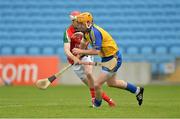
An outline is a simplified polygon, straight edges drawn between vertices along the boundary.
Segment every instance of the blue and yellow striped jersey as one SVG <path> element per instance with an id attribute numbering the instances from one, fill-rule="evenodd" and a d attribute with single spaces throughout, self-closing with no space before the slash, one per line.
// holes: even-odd
<path id="1" fill-rule="evenodd" d="M 95 24 L 94 24 L 91 29 L 90 32 L 86 33 L 85 34 L 85 38 L 93 47 L 94 48 L 98 50 L 100 50 L 100 54 L 98 54 L 102 57 L 108 57 L 113 55 L 118 51 L 118 47 L 116 43 L 109 33 L 100 27 Z"/>

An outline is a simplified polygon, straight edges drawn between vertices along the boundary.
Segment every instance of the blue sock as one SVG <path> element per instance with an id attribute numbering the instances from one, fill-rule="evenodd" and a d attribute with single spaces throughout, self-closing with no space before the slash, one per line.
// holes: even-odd
<path id="1" fill-rule="evenodd" d="M 127 84 L 126 90 L 130 91 L 131 93 L 135 93 L 137 89 L 137 87 L 135 85 L 128 83 Z"/>
<path id="2" fill-rule="evenodd" d="M 94 104 L 97 108 L 98 107 L 101 106 L 102 100 L 97 100 L 95 97 Z"/>

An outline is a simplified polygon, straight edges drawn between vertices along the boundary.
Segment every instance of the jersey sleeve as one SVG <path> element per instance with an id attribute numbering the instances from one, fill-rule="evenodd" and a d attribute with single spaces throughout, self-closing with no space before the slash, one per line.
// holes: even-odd
<path id="1" fill-rule="evenodd" d="M 98 29 L 94 28 L 93 30 L 94 32 L 95 42 L 95 46 L 94 46 L 96 50 L 101 50 L 102 44 L 102 35 L 100 31 Z"/>
<path id="2" fill-rule="evenodd" d="M 65 43 L 69 43 L 70 42 L 67 34 L 67 31 L 64 32 L 63 41 Z"/>

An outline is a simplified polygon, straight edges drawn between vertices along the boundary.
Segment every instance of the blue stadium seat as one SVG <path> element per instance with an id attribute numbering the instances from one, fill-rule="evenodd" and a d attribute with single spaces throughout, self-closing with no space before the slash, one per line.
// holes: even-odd
<path id="1" fill-rule="evenodd" d="M 146 47 L 142 47 L 141 49 L 141 53 L 144 55 L 152 55 L 153 53 L 153 47 L 147 46 Z"/>
<path id="2" fill-rule="evenodd" d="M 155 54 L 168 54 L 167 49 L 167 47 L 163 46 L 159 46 L 155 48 Z"/>
<path id="3" fill-rule="evenodd" d="M 12 47 L 8 46 L 4 47 L 3 46 L 0 50 L 1 50 L 0 53 L 2 55 L 9 55 L 13 54 L 13 50 Z"/>
<path id="4" fill-rule="evenodd" d="M 137 55 L 139 52 L 137 47 L 133 46 L 132 47 L 128 47 L 127 50 L 127 54 L 132 55 Z"/>
<path id="5" fill-rule="evenodd" d="M 170 62 L 175 61 L 175 57 L 171 55 L 166 55 L 168 54 L 164 55 L 157 55 L 153 54 L 155 55 L 147 55 L 145 58 L 146 60 L 152 63 L 159 63 Z"/>
<path id="6" fill-rule="evenodd" d="M 27 49 L 26 48 L 22 46 L 23 47 L 18 46 L 20 47 L 16 47 L 14 52 L 15 52 L 16 55 L 27 55 L 28 53 L 27 54 Z"/>
<path id="7" fill-rule="evenodd" d="M 42 51 L 43 53 L 43 55 L 55 55 L 54 48 L 52 47 L 44 47 Z"/>
<path id="8" fill-rule="evenodd" d="M 175 46 L 170 48 L 170 53 L 171 55 L 180 56 L 180 44 L 179 46 Z"/>
<path id="9" fill-rule="evenodd" d="M 56 54 L 59 55 L 65 55 L 64 51 L 64 47 L 63 50 L 60 46 L 59 48 L 56 48 Z"/>
<path id="10" fill-rule="evenodd" d="M 135 55 L 123 54 L 122 57 L 123 61 L 128 62 L 145 62 L 146 60 L 145 61 L 145 56 L 141 55 Z"/>
<path id="11" fill-rule="evenodd" d="M 41 51 L 39 47 L 30 47 L 28 50 L 28 54 L 31 55 L 38 55 L 42 52 Z"/>

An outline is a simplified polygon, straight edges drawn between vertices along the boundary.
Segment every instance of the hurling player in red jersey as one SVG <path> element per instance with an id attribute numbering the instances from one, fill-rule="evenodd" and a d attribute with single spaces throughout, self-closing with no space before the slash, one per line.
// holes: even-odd
<path id="1" fill-rule="evenodd" d="M 80 58 L 72 53 L 72 49 L 75 48 L 82 48 L 84 49 L 88 47 L 80 47 L 83 46 L 88 46 L 83 44 L 83 33 L 77 31 L 76 27 L 77 23 L 76 20 L 76 16 L 80 14 L 80 12 L 78 11 L 74 11 L 70 13 L 70 18 L 72 22 L 72 23 L 66 30 L 64 33 L 64 50 L 67 57 L 69 63 L 71 64 L 75 64 L 77 65 L 73 65 L 73 70 L 78 77 L 80 78 L 83 83 L 89 87 L 91 95 L 92 101 L 92 105 L 95 97 L 94 80 L 93 76 L 92 75 L 92 68 L 94 68 L 90 65 L 80 65 L 80 64 L 81 61 L 86 62 L 93 62 L 93 57 L 88 55 L 84 56 L 81 56 Z M 111 107 L 115 106 L 115 104 L 113 100 L 109 97 L 107 96 L 105 92 L 103 92 L 102 95 L 102 99 L 106 101 Z M 78 62 L 79 64 L 77 64 Z M 82 44 L 84 45 L 81 45 Z"/>

